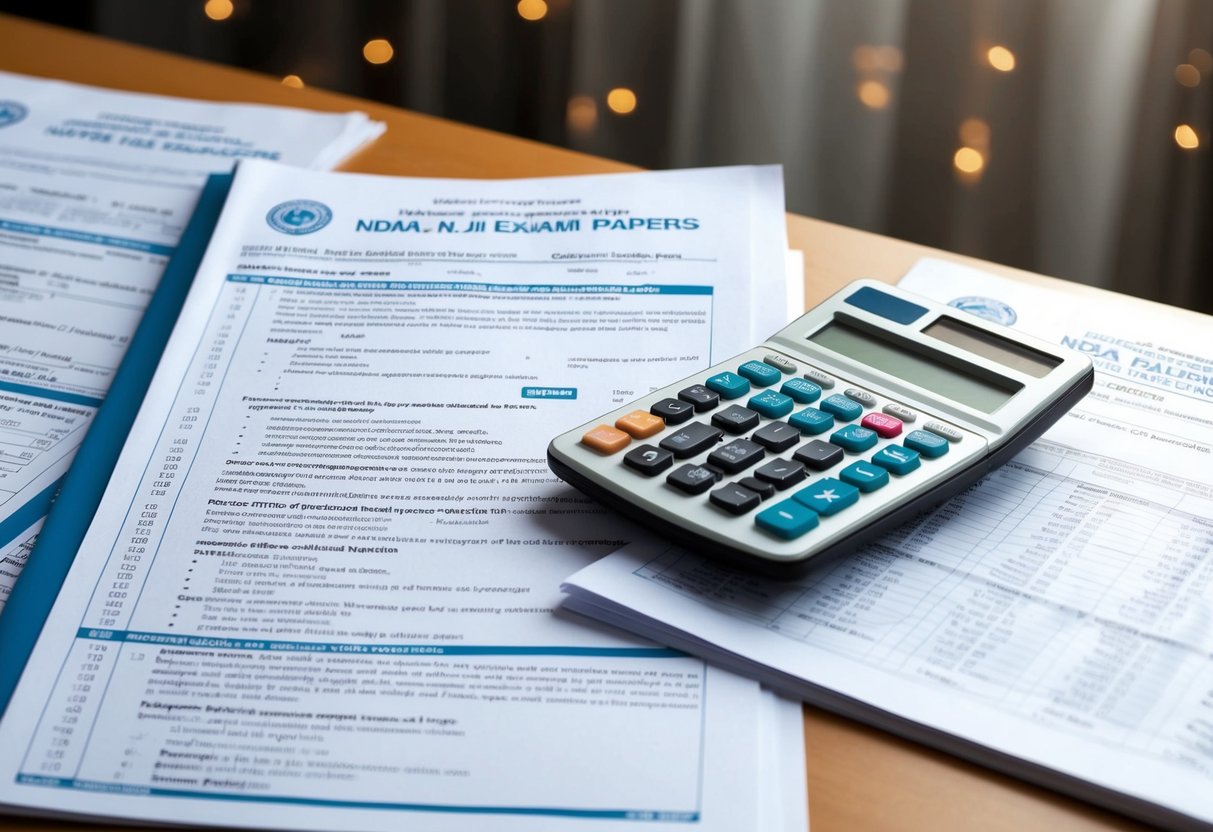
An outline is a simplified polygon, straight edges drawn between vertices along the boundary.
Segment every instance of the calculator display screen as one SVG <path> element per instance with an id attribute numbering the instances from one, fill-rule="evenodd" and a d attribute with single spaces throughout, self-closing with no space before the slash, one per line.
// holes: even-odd
<path id="1" fill-rule="evenodd" d="M 946 316 L 943 316 L 922 330 L 924 334 L 988 359 L 1007 367 L 1041 379 L 1052 369 L 1062 363 L 1062 359 L 1033 349 L 977 327 Z"/>
<path id="2" fill-rule="evenodd" d="M 1005 387 L 966 372 L 962 369 L 918 353 L 836 320 L 809 337 L 811 342 L 898 378 L 980 411 L 990 413 L 1010 399 L 1020 387 L 1008 380 Z"/>

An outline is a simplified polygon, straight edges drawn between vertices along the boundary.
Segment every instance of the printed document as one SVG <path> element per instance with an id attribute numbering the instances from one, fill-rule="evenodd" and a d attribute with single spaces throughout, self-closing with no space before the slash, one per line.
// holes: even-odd
<path id="1" fill-rule="evenodd" d="M 750 273 L 776 273 L 775 314 L 782 315 L 785 240 L 778 170 L 749 168 L 510 181 L 409 180 L 303 172 L 263 162 L 244 162 L 106 495 L 0 727 L 0 803 L 94 815 L 292 829 L 611 829 L 650 820 L 665 827 L 731 831 L 791 827 L 804 820 L 803 735 L 783 729 L 800 708 L 699 659 L 557 613 L 560 579 L 637 533 L 550 475 L 543 456 L 550 436 L 744 347 L 751 336 Z"/>
<path id="2" fill-rule="evenodd" d="M 227 171 L 240 158 L 275 159 L 301 166 L 328 168 L 384 129 L 361 113 L 337 115 L 251 105 L 224 105 L 112 91 L 0 72 L 0 608 L 4 603 L 61 480 L 108 386 L 209 173 Z"/>
<path id="3" fill-rule="evenodd" d="M 1064 295 L 937 261 L 921 261 L 900 284 L 911 291 L 989 316 L 1091 355 L 1098 371 L 1094 390 L 1036 444 L 956 499 L 865 549 L 794 582 L 774 583 L 724 569 L 651 539 L 607 558 L 568 579 L 568 606 L 752 674 L 792 694 L 1157 823 L 1186 826 L 1213 822 L 1213 416 L 1213 323 L 1204 316 L 1095 291 Z"/>

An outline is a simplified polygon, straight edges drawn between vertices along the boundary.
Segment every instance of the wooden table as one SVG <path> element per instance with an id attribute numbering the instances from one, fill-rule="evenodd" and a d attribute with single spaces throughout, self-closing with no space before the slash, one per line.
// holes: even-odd
<path id="1" fill-rule="evenodd" d="M 315 89 L 288 89 L 272 78 L 0 15 L 0 69 L 121 89 L 210 100 L 254 102 L 333 111 L 362 110 L 389 125 L 386 134 L 343 166 L 343 170 L 425 177 L 509 178 L 627 171 L 630 166 Z M 817 832 L 893 829 L 949 830 L 1140 829 L 1129 820 L 806 705 L 804 723 L 812 829 Z M 787 215 L 790 247 L 805 251 L 805 299 L 810 306 L 852 279 L 865 276 L 894 282 L 922 255 L 946 258 L 1030 282 L 1050 282 L 1078 294 L 1095 291 L 1013 269 L 800 216 Z M 77 826 L 58 822 L 3 819 L 5 829 L 44 831 Z"/>

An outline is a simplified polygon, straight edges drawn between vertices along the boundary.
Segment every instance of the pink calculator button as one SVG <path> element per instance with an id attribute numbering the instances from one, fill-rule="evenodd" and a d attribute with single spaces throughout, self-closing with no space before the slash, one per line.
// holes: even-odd
<path id="1" fill-rule="evenodd" d="M 861 420 L 861 425 L 875 431 L 881 438 L 891 438 L 899 435 L 902 431 L 903 422 L 894 417 L 881 413 L 869 413 Z"/>

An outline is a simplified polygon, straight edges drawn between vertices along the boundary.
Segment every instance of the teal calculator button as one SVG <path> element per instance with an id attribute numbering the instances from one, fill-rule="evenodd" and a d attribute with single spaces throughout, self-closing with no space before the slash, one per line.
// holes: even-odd
<path id="1" fill-rule="evenodd" d="M 789 417 L 788 422 L 805 434 L 812 435 L 821 434 L 834 426 L 834 417 L 813 407 L 808 407 Z"/>
<path id="2" fill-rule="evenodd" d="M 821 401 L 820 406 L 822 410 L 832 414 L 843 421 L 851 421 L 859 417 L 863 411 L 863 406 L 841 394 L 834 394 Z"/>
<path id="3" fill-rule="evenodd" d="M 724 399 L 736 399 L 750 391 L 750 381 L 738 375 L 728 372 L 724 372 L 708 378 L 704 385 L 717 393 Z"/>
<path id="4" fill-rule="evenodd" d="M 755 523 L 760 527 L 783 539 L 793 539 L 802 535 L 819 525 L 818 514 L 793 499 L 787 499 L 762 511 L 755 516 Z"/>
<path id="5" fill-rule="evenodd" d="M 949 442 L 944 438 L 932 433 L 922 430 L 914 430 L 904 437 L 904 445 L 928 458 L 937 458 L 947 453 L 949 449 Z"/>
<path id="6" fill-rule="evenodd" d="M 841 470 L 838 476 L 844 482 L 854 486 L 864 493 L 872 492 L 886 485 L 889 481 L 888 470 L 863 461 L 858 461 Z"/>
<path id="7" fill-rule="evenodd" d="M 859 497 L 858 489 L 837 479 L 831 478 L 823 478 L 793 494 L 793 499 L 812 509 L 817 513 L 824 516 L 832 515 L 856 503 Z"/>
<path id="8" fill-rule="evenodd" d="M 851 453 L 857 453 L 865 451 L 875 446 L 878 441 L 878 434 L 873 430 L 857 425 L 846 425 L 834 432 L 829 439 L 830 443 L 838 446 Z"/>
<path id="9" fill-rule="evenodd" d="M 921 463 L 919 454 L 915 451 L 898 445 L 887 445 L 871 458 L 873 463 L 884 468 L 892 473 L 900 476 L 911 472 L 919 467 Z"/>
<path id="10" fill-rule="evenodd" d="M 753 396 L 748 400 L 747 407 L 769 418 L 778 419 L 791 413 L 794 406 L 794 400 L 788 396 L 773 390 L 766 390 Z"/>
<path id="11" fill-rule="evenodd" d="M 738 368 L 738 373 L 760 387 L 767 387 L 779 381 L 782 376 L 781 371 L 761 361 L 750 360 L 744 363 Z"/>
<path id="12" fill-rule="evenodd" d="M 821 387 L 805 379 L 793 378 L 784 383 L 779 391 L 793 399 L 798 403 L 808 404 L 817 400 L 820 396 L 822 391 Z"/>

